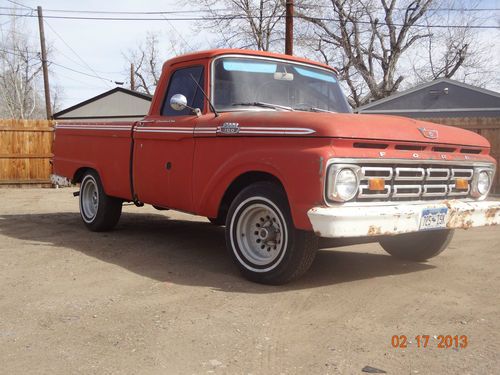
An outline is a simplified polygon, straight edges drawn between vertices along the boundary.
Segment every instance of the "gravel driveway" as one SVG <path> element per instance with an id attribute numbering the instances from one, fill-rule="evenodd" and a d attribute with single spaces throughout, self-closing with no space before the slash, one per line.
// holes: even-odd
<path id="1" fill-rule="evenodd" d="M 498 374 L 500 363 L 500 227 L 490 227 L 457 232 L 448 251 L 426 263 L 406 263 L 387 256 L 377 243 L 321 250 L 308 274 L 296 282 L 280 287 L 256 285 L 242 279 L 226 254 L 222 228 L 211 225 L 206 219 L 174 212 L 127 206 L 116 230 L 108 233 L 90 233 L 84 227 L 77 212 L 78 204 L 70 189 L 0 189 L 0 372 L 6 374 L 201 374 L 209 373 L 246 374 L 361 374 L 365 365 L 392 374 Z M 467 336 L 467 348 L 438 348 L 438 335 Z M 407 335 L 407 348 L 393 348 L 390 341 L 394 335 Z M 417 335 L 430 335 L 427 348 L 418 347 Z"/>

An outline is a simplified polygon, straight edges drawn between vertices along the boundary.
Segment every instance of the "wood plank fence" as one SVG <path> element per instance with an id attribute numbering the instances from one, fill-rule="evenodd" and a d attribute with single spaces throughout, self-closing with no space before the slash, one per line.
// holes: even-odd
<path id="1" fill-rule="evenodd" d="M 49 178 L 51 171 L 50 158 L 52 157 L 53 125 L 53 121 L 41 120 L 30 120 L 0 119 L 0 186 L 16 186 L 35 185 L 50 186 L 50 182 Z"/>
<path id="2" fill-rule="evenodd" d="M 491 155 L 497 160 L 497 171 L 494 184 L 492 191 L 496 194 L 500 194 L 500 117 L 466 117 L 462 118 L 421 118 L 424 120 L 442 124 L 454 126 L 473 131 L 488 139 L 491 145 Z"/>

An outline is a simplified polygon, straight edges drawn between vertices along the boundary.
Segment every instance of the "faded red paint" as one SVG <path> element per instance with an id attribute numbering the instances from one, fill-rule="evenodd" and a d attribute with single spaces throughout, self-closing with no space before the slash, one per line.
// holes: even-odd
<path id="1" fill-rule="evenodd" d="M 313 229 L 306 213 L 311 207 L 325 204 L 323 195 L 326 160 L 336 157 L 425 160 L 443 160 L 442 154 L 431 149 L 435 145 L 471 146 L 482 151 L 478 154 L 446 153 L 446 160 L 470 160 L 495 162 L 489 155 L 489 142 L 475 133 L 457 128 L 398 117 L 371 115 L 271 111 L 222 113 L 218 118 L 211 113 L 206 102 L 202 116 L 176 116 L 174 123 L 159 115 L 170 76 L 174 69 L 195 65 L 205 65 L 205 91 L 209 94 L 210 76 L 210 63 L 213 58 L 225 54 L 239 54 L 275 57 L 312 64 L 333 70 L 327 66 L 300 58 L 263 52 L 235 50 L 212 50 L 177 57 L 166 62 L 149 113 L 144 120 L 134 123 L 91 123 L 96 128 L 110 127 L 110 130 L 71 130 L 57 127 L 54 148 L 54 173 L 73 179 L 80 168 L 92 168 L 98 171 L 107 194 L 128 200 L 132 200 L 130 176 L 132 138 L 134 140 L 133 181 L 137 198 L 145 203 L 176 209 L 209 217 L 216 217 L 223 196 L 230 184 L 240 175 L 251 171 L 265 172 L 276 177 L 285 188 L 296 228 L 307 230 Z M 314 133 L 303 135 L 261 135 L 237 134 L 233 135 L 197 133 L 200 129 L 220 126 L 226 122 L 238 122 L 240 127 L 279 127 L 312 129 Z M 141 133 L 132 131 L 144 126 L 159 127 L 195 128 L 195 132 L 177 133 Z M 382 143 L 388 145 L 385 149 L 353 148 L 353 142 Z M 438 131 L 439 139 L 426 139 L 417 128 L 430 128 Z M 400 144 L 423 145 L 426 149 L 419 151 L 398 150 L 395 146 Z M 111 126 L 129 126 L 130 130 L 113 130 Z"/>

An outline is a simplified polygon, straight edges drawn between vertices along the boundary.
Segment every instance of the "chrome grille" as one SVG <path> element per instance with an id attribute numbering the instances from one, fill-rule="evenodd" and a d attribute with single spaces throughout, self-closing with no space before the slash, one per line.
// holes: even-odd
<path id="1" fill-rule="evenodd" d="M 357 197 L 359 201 L 388 200 L 404 200 L 439 199 L 449 197 L 467 197 L 470 193 L 470 185 L 472 181 L 474 170 L 472 167 L 464 166 L 433 165 L 421 165 L 414 167 L 410 167 L 407 165 L 393 165 L 389 166 L 385 165 L 380 166 L 376 165 L 362 166 L 360 174 L 360 185 Z M 381 178 L 385 180 L 385 190 L 374 191 L 369 189 L 369 182 L 370 178 Z M 455 179 L 464 179 L 470 182 L 468 190 L 460 190 L 455 187 Z"/>

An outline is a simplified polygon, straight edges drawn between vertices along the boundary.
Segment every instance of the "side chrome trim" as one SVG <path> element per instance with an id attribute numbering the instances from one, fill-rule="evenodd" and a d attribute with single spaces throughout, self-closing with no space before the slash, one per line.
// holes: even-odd
<path id="1" fill-rule="evenodd" d="M 56 131 L 57 129 L 72 130 L 105 130 L 110 131 L 108 130 L 117 131 L 130 131 L 132 128 L 132 126 L 128 126 L 118 125 L 115 126 L 111 125 L 102 126 L 82 125 L 63 125 L 57 124 L 55 127 Z"/>
<path id="2" fill-rule="evenodd" d="M 135 128 L 134 131 L 138 133 L 169 133 L 188 134 L 193 133 L 194 129 L 193 127 L 141 127 L 139 128 Z"/>
<path id="3" fill-rule="evenodd" d="M 223 133 L 222 136 L 226 137 L 229 136 L 236 136 L 240 134 L 270 135 L 306 135 L 315 133 L 315 130 L 307 128 L 279 127 L 240 127 L 238 133 L 230 134 Z M 135 132 L 148 133 L 179 133 L 210 134 L 215 135 L 220 134 L 220 127 L 201 127 L 197 128 L 189 127 L 140 127 L 134 129 Z"/>

